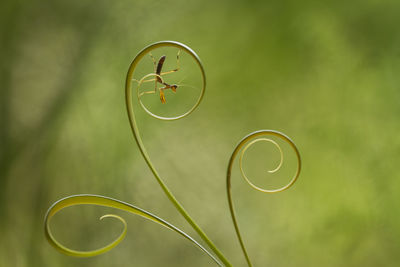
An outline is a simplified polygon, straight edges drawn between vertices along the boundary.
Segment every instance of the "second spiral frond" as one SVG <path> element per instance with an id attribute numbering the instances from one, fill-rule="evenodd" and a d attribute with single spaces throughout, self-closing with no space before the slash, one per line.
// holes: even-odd
<path id="1" fill-rule="evenodd" d="M 228 165 L 227 176 L 227 192 L 230 211 L 235 230 L 241 247 L 248 266 L 252 266 L 251 262 L 239 230 L 232 199 L 231 184 L 231 177 L 232 167 L 237 155 L 240 153 L 239 160 L 239 165 L 242 176 L 250 186 L 258 191 L 266 193 L 274 193 L 281 192 L 289 188 L 296 182 L 301 170 L 301 159 L 300 154 L 296 146 L 292 140 L 284 134 L 273 130 L 261 130 L 252 133 L 244 137 L 238 144 L 233 152 Z M 276 147 L 279 152 L 280 158 L 279 162 L 276 167 L 270 170 L 266 170 L 270 173 L 275 173 L 280 170 L 283 164 L 284 158 L 282 149 L 278 142 L 271 138 L 280 139 L 291 147 L 294 151 L 297 162 L 297 167 L 295 172 L 290 181 L 285 185 L 276 189 L 265 189 L 254 184 L 248 177 L 243 166 L 243 160 L 246 153 L 249 148 L 256 144 L 260 144 L 262 142 L 270 143 Z"/>

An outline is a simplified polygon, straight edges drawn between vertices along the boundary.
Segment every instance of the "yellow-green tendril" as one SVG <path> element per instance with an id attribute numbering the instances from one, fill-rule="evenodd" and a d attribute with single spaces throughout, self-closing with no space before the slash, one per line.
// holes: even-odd
<path id="1" fill-rule="evenodd" d="M 149 114 L 158 119 L 163 120 L 176 120 L 185 117 L 194 111 L 201 101 L 203 97 L 206 85 L 206 81 L 204 69 L 200 60 L 196 53 L 190 48 L 180 43 L 172 41 L 162 41 L 150 45 L 143 49 L 133 60 L 128 70 L 125 86 L 125 96 L 126 104 L 129 120 L 134 137 L 139 149 L 147 164 L 163 191 L 171 202 L 180 213 L 221 261 L 226 266 L 232 266 L 229 262 L 216 246 L 213 243 L 204 232 L 194 221 L 189 215 L 183 207 L 173 195 L 172 193 L 163 181 L 153 165 L 145 148 L 138 129 L 133 109 L 132 96 L 132 83 L 134 71 L 137 65 L 143 57 L 154 49 L 162 47 L 175 47 L 188 53 L 195 61 L 201 70 L 203 85 L 200 96 L 194 106 L 190 110 L 183 114 L 175 117 L 162 117 L 151 114 L 146 110 Z"/>
<path id="2" fill-rule="evenodd" d="M 241 172 L 243 176 L 247 183 L 255 189 L 262 192 L 269 193 L 275 193 L 283 191 L 287 189 L 295 183 L 300 173 L 301 169 L 301 160 L 299 152 L 296 146 L 292 140 L 288 137 L 282 133 L 276 131 L 270 130 L 261 130 L 252 133 L 243 138 L 238 144 L 232 154 L 228 165 L 227 174 L 227 193 L 230 211 L 235 230 L 242 250 L 247 262 L 248 266 L 252 266 L 251 262 L 243 242 L 239 229 L 236 217 L 232 200 L 231 191 L 231 174 L 232 166 L 236 157 L 238 153 L 242 150 L 239 161 L 240 167 Z M 276 146 L 279 150 L 281 156 L 279 165 L 273 170 L 271 170 L 268 172 L 273 173 L 279 170 L 282 165 L 283 161 L 283 153 L 278 143 L 271 139 L 263 137 L 266 136 L 273 136 L 281 139 L 290 145 L 293 149 L 296 155 L 297 159 L 297 168 L 295 173 L 293 177 L 289 183 L 281 188 L 275 189 L 270 190 L 261 188 L 253 184 L 248 178 L 245 173 L 243 169 L 242 162 L 243 156 L 246 151 L 249 147 L 257 142 L 262 141 L 270 142 Z"/>
<path id="3" fill-rule="evenodd" d="M 144 210 L 127 203 L 114 199 L 98 195 L 88 195 L 75 195 L 67 197 L 56 202 L 49 208 L 45 217 L 45 234 L 49 243 L 59 251 L 67 255 L 78 257 L 89 257 L 98 255 L 107 252 L 119 244 L 125 237 L 127 230 L 127 225 L 124 219 L 117 215 L 109 214 L 100 217 L 100 220 L 104 218 L 111 217 L 115 218 L 122 222 L 124 226 L 122 233 L 113 241 L 109 244 L 101 248 L 88 251 L 82 251 L 70 249 L 64 246 L 54 238 L 50 230 L 50 221 L 53 216 L 61 210 L 67 207 L 79 205 L 95 205 L 114 208 L 132 213 L 159 224 L 179 234 L 190 241 L 210 257 L 220 266 L 223 266 L 210 253 L 191 237 L 176 227 L 162 219 Z"/>

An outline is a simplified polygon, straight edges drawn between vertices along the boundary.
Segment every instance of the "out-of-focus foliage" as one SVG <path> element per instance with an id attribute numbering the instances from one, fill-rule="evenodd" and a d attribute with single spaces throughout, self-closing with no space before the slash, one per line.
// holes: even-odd
<path id="1" fill-rule="evenodd" d="M 228 213 L 225 189 L 225 171 L 230 154 L 238 140 L 248 133 L 258 129 L 275 129 L 290 135 L 300 149 L 304 165 L 299 181 L 288 191 L 273 196 L 253 192 L 241 179 L 237 167 L 233 179 L 233 187 L 239 221 L 249 253 L 256 266 L 393 266 L 400 261 L 400 214 L 398 204 L 400 181 L 398 166 L 400 155 L 400 31 L 400 1 L 338 1 L 150 1 L 146 0 L 124 1 L 15 1 L 7 0 L 0 3 L 0 67 L 0 266 L 212 266 L 210 260 L 188 242 L 173 233 L 134 216 L 117 212 L 128 221 L 128 233 L 124 242 L 107 254 L 87 259 L 76 259 L 59 254 L 46 242 L 43 232 L 43 218 L 48 207 L 61 197 L 81 193 L 100 194 L 126 201 L 156 213 L 199 239 L 167 201 L 141 158 L 131 135 L 124 104 L 124 79 L 131 60 L 141 48 L 155 41 L 170 39 L 187 44 L 199 54 L 207 71 L 208 84 L 205 97 L 198 110 L 184 120 L 170 123 L 157 121 L 138 110 L 139 124 L 151 157 L 173 192 L 236 267 L 244 264 Z M 52 225 L 53 232 L 64 244 L 77 249 L 94 249 L 113 239 L 121 230 L 114 220 L 97 221 L 99 216 L 112 211 L 98 207 L 75 207 L 58 214 Z M 259 166 L 255 174 L 264 171 L 266 166 Z"/>

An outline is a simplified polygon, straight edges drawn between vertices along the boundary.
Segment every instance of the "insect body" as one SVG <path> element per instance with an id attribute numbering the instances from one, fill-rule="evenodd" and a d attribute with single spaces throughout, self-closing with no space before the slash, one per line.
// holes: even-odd
<path id="1" fill-rule="evenodd" d="M 161 56 L 157 63 L 155 59 L 151 53 L 149 53 L 154 65 L 154 72 L 153 74 L 149 74 L 145 76 L 155 76 L 155 78 L 153 79 L 143 80 L 144 78 L 143 77 L 141 82 L 136 81 L 140 84 L 142 83 L 154 81 L 155 83 L 154 91 L 147 91 L 143 92 L 138 96 L 141 96 L 145 94 L 149 94 L 156 93 L 158 89 L 159 92 L 161 103 L 166 103 L 165 95 L 164 91 L 168 89 L 170 89 L 175 93 L 179 85 L 175 84 L 169 84 L 165 82 L 164 81 L 162 77 L 162 76 L 176 72 L 180 69 L 179 62 L 179 57 L 180 53 L 180 49 L 177 54 L 177 67 L 174 69 L 169 71 L 163 72 L 162 71 L 163 65 L 166 59 L 165 55 Z M 159 88 L 158 87 L 159 83 L 160 84 L 164 86 Z"/>
<path id="2" fill-rule="evenodd" d="M 179 70 L 179 66 L 178 68 L 166 73 L 161 73 L 161 72 L 166 56 L 164 55 L 159 59 L 156 70 L 156 75 L 155 90 L 157 90 L 157 83 L 160 83 L 164 85 L 165 86 L 159 89 L 160 93 L 160 99 L 163 104 L 166 103 L 165 95 L 163 90 L 170 89 L 174 92 L 176 92 L 176 90 L 178 87 L 178 85 L 174 84 L 170 85 L 166 83 L 161 79 L 161 75 L 166 75 L 164 74 L 175 72 Z M 179 51 L 177 57 L 177 62 L 179 62 Z"/>

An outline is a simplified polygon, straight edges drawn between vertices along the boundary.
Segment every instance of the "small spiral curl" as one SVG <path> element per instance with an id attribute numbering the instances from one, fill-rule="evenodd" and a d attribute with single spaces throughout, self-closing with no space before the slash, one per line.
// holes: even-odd
<path id="1" fill-rule="evenodd" d="M 281 192 L 289 188 L 296 182 L 301 170 L 301 159 L 300 154 L 296 146 L 292 140 L 284 134 L 273 130 L 261 130 L 252 133 L 244 137 L 238 144 L 233 152 L 228 165 L 227 176 L 227 192 L 230 211 L 232 219 L 238 239 L 247 262 L 248 266 L 252 266 L 250 259 L 244 245 L 236 218 L 232 197 L 231 188 L 231 175 L 232 167 L 237 155 L 240 153 L 239 163 L 242 176 L 249 185 L 258 191 L 266 193 L 274 193 Z M 247 149 L 258 142 L 264 141 L 272 143 L 279 150 L 280 156 L 280 162 L 276 168 L 267 172 L 274 173 L 280 169 L 283 163 L 283 153 L 281 148 L 278 143 L 271 139 L 266 137 L 266 136 L 278 138 L 289 144 L 294 151 L 297 159 L 297 168 L 290 182 L 282 187 L 277 189 L 267 189 L 261 188 L 252 183 L 246 174 L 243 168 L 243 159 Z"/>
<path id="2" fill-rule="evenodd" d="M 76 250 L 66 247 L 56 240 L 50 229 L 50 222 L 54 215 L 67 207 L 82 205 L 94 205 L 113 208 L 125 211 L 142 217 L 167 228 L 177 233 L 191 242 L 211 258 L 217 265 L 222 266 L 214 256 L 190 236 L 178 228 L 164 220 L 147 211 L 128 203 L 119 200 L 99 195 L 84 194 L 80 195 L 74 195 L 61 199 L 53 204 L 49 209 L 45 217 L 45 235 L 49 243 L 60 252 L 69 256 L 82 257 L 91 257 L 102 254 L 110 250 L 119 244 L 124 238 L 127 232 L 127 223 L 122 217 L 112 214 L 103 215 L 100 220 L 111 217 L 117 219 L 123 223 L 124 229 L 118 237 L 107 245 L 101 248 L 87 251 Z"/>

